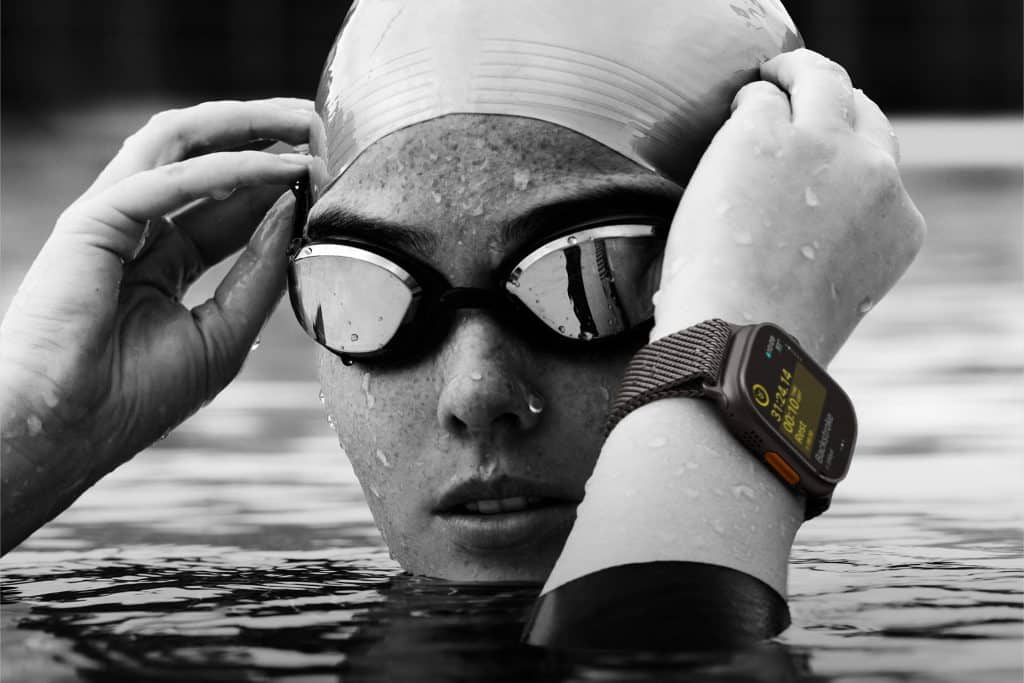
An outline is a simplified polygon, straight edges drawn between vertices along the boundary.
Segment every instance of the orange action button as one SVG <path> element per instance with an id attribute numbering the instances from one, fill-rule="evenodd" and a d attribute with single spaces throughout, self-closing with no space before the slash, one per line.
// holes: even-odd
<path id="1" fill-rule="evenodd" d="M 789 484 L 794 485 L 800 481 L 800 475 L 792 469 L 782 458 L 778 453 L 770 451 L 764 453 L 765 461 Z"/>

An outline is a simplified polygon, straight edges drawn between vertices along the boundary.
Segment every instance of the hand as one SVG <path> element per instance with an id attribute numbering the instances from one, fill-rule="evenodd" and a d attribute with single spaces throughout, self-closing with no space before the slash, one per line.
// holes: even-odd
<path id="1" fill-rule="evenodd" d="M 261 327 L 282 293 L 293 205 L 285 187 L 306 173 L 308 157 L 294 154 L 277 155 L 256 151 L 228 151 L 273 138 L 297 145 L 308 141 L 313 104 L 305 100 L 276 99 L 250 102 L 216 102 L 160 113 L 129 139 L 91 187 L 61 215 L 15 297 L 0 329 L 0 416 L 3 432 L 3 542 L 5 551 L 73 501 L 89 485 L 171 429 L 219 392 L 237 373 Z M 186 289 L 204 270 L 245 245 L 244 250 L 211 299 L 190 311 L 179 302 Z"/>
<path id="2" fill-rule="evenodd" d="M 921 245 L 926 225 L 904 189 L 897 169 L 898 145 L 888 120 L 871 100 L 853 87 L 844 69 L 816 53 L 804 49 L 776 56 L 761 67 L 762 80 L 746 85 L 735 97 L 732 114 L 711 143 L 687 187 L 671 229 L 664 261 L 652 340 L 714 316 L 736 323 L 771 321 L 790 331 L 819 362 L 827 363 L 863 316 L 889 289 L 910 264 Z"/>

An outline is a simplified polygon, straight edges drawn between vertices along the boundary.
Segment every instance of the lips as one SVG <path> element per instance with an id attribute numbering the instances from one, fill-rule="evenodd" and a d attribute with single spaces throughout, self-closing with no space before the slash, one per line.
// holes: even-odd
<path id="1" fill-rule="evenodd" d="M 580 498 L 556 484 L 508 477 L 498 477 L 491 479 L 469 479 L 452 486 L 441 497 L 433 510 L 455 543 L 469 550 L 499 550 L 534 543 L 556 532 L 566 534 L 571 527 Z"/>

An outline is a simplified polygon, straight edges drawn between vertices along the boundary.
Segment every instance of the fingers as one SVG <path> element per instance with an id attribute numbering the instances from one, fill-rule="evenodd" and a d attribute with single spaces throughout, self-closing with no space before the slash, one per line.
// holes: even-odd
<path id="1" fill-rule="evenodd" d="M 191 284 L 205 271 L 242 247 L 253 233 L 253 227 L 257 225 L 282 193 L 280 186 L 258 186 L 241 189 L 225 200 L 202 200 L 169 217 L 149 220 L 145 233 L 145 246 L 140 255 L 125 270 L 124 286 L 142 283 L 154 286 L 170 298 L 180 299 Z"/>
<path id="2" fill-rule="evenodd" d="M 208 102 L 184 109 L 166 111 L 153 116 L 143 128 L 127 139 L 118 153 L 82 197 L 89 197 L 136 173 L 211 151 L 238 148 L 261 139 L 279 140 L 292 144 L 301 144 L 308 141 L 313 105 L 311 101 L 291 98 L 277 98 L 268 100 Z"/>
<path id="3" fill-rule="evenodd" d="M 854 93 L 849 76 L 841 66 L 810 50 L 801 49 L 779 55 L 763 64 L 761 68 L 762 77 L 774 83 L 787 92 L 791 102 L 794 124 L 820 128 L 851 127 L 855 122 L 855 111 Z"/>
<path id="4" fill-rule="evenodd" d="M 58 238 L 73 234 L 83 237 L 93 246 L 112 252 L 124 261 L 130 260 L 137 250 L 146 222 L 170 212 L 198 199 L 229 194 L 237 188 L 258 185 L 287 185 L 308 171 L 309 156 L 288 154 L 277 155 L 253 151 L 215 153 L 163 166 L 136 174 L 85 200 L 77 202 L 60 218 L 53 234 Z"/>
<path id="5" fill-rule="evenodd" d="M 855 93 L 856 119 L 856 131 L 875 145 L 888 153 L 898 162 L 900 158 L 900 151 L 898 139 L 888 119 L 875 102 L 866 96 L 863 91 L 858 89 Z"/>
<path id="6" fill-rule="evenodd" d="M 173 223 L 193 245 L 204 269 L 217 263 L 242 247 L 253 233 L 253 226 L 257 226 L 284 191 L 279 185 L 264 185 L 240 189 L 230 197 L 220 201 L 209 199 L 192 205 L 172 215 Z"/>
<path id="7" fill-rule="evenodd" d="M 287 259 L 286 249 L 291 237 L 291 225 L 294 208 L 294 198 L 287 192 L 272 207 L 231 269 L 217 288 L 214 297 L 193 309 L 192 316 L 204 340 L 208 372 L 208 396 L 212 396 L 230 381 L 241 366 L 255 338 L 279 299 L 284 288 Z"/>
<path id="8" fill-rule="evenodd" d="M 783 122 L 789 122 L 792 114 L 789 100 L 786 94 L 775 85 L 766 81 L 756 81 L 746 85 L 739 90 L 732 103 L 732 119 L 749 120 L 752 124 Z"/>

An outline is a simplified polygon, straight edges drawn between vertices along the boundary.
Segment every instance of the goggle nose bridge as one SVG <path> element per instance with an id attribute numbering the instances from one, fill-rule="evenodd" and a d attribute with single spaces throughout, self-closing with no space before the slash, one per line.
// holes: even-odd
<path id="1" fill-rule="evenodd" d="M 489 309 L 500 310 L 504 303 L 503 296 L 489 289 L 473 287 L 452 287 L 441 294 L 438 298 L 438 307 L 452 311 L 466 308 Z"/>

